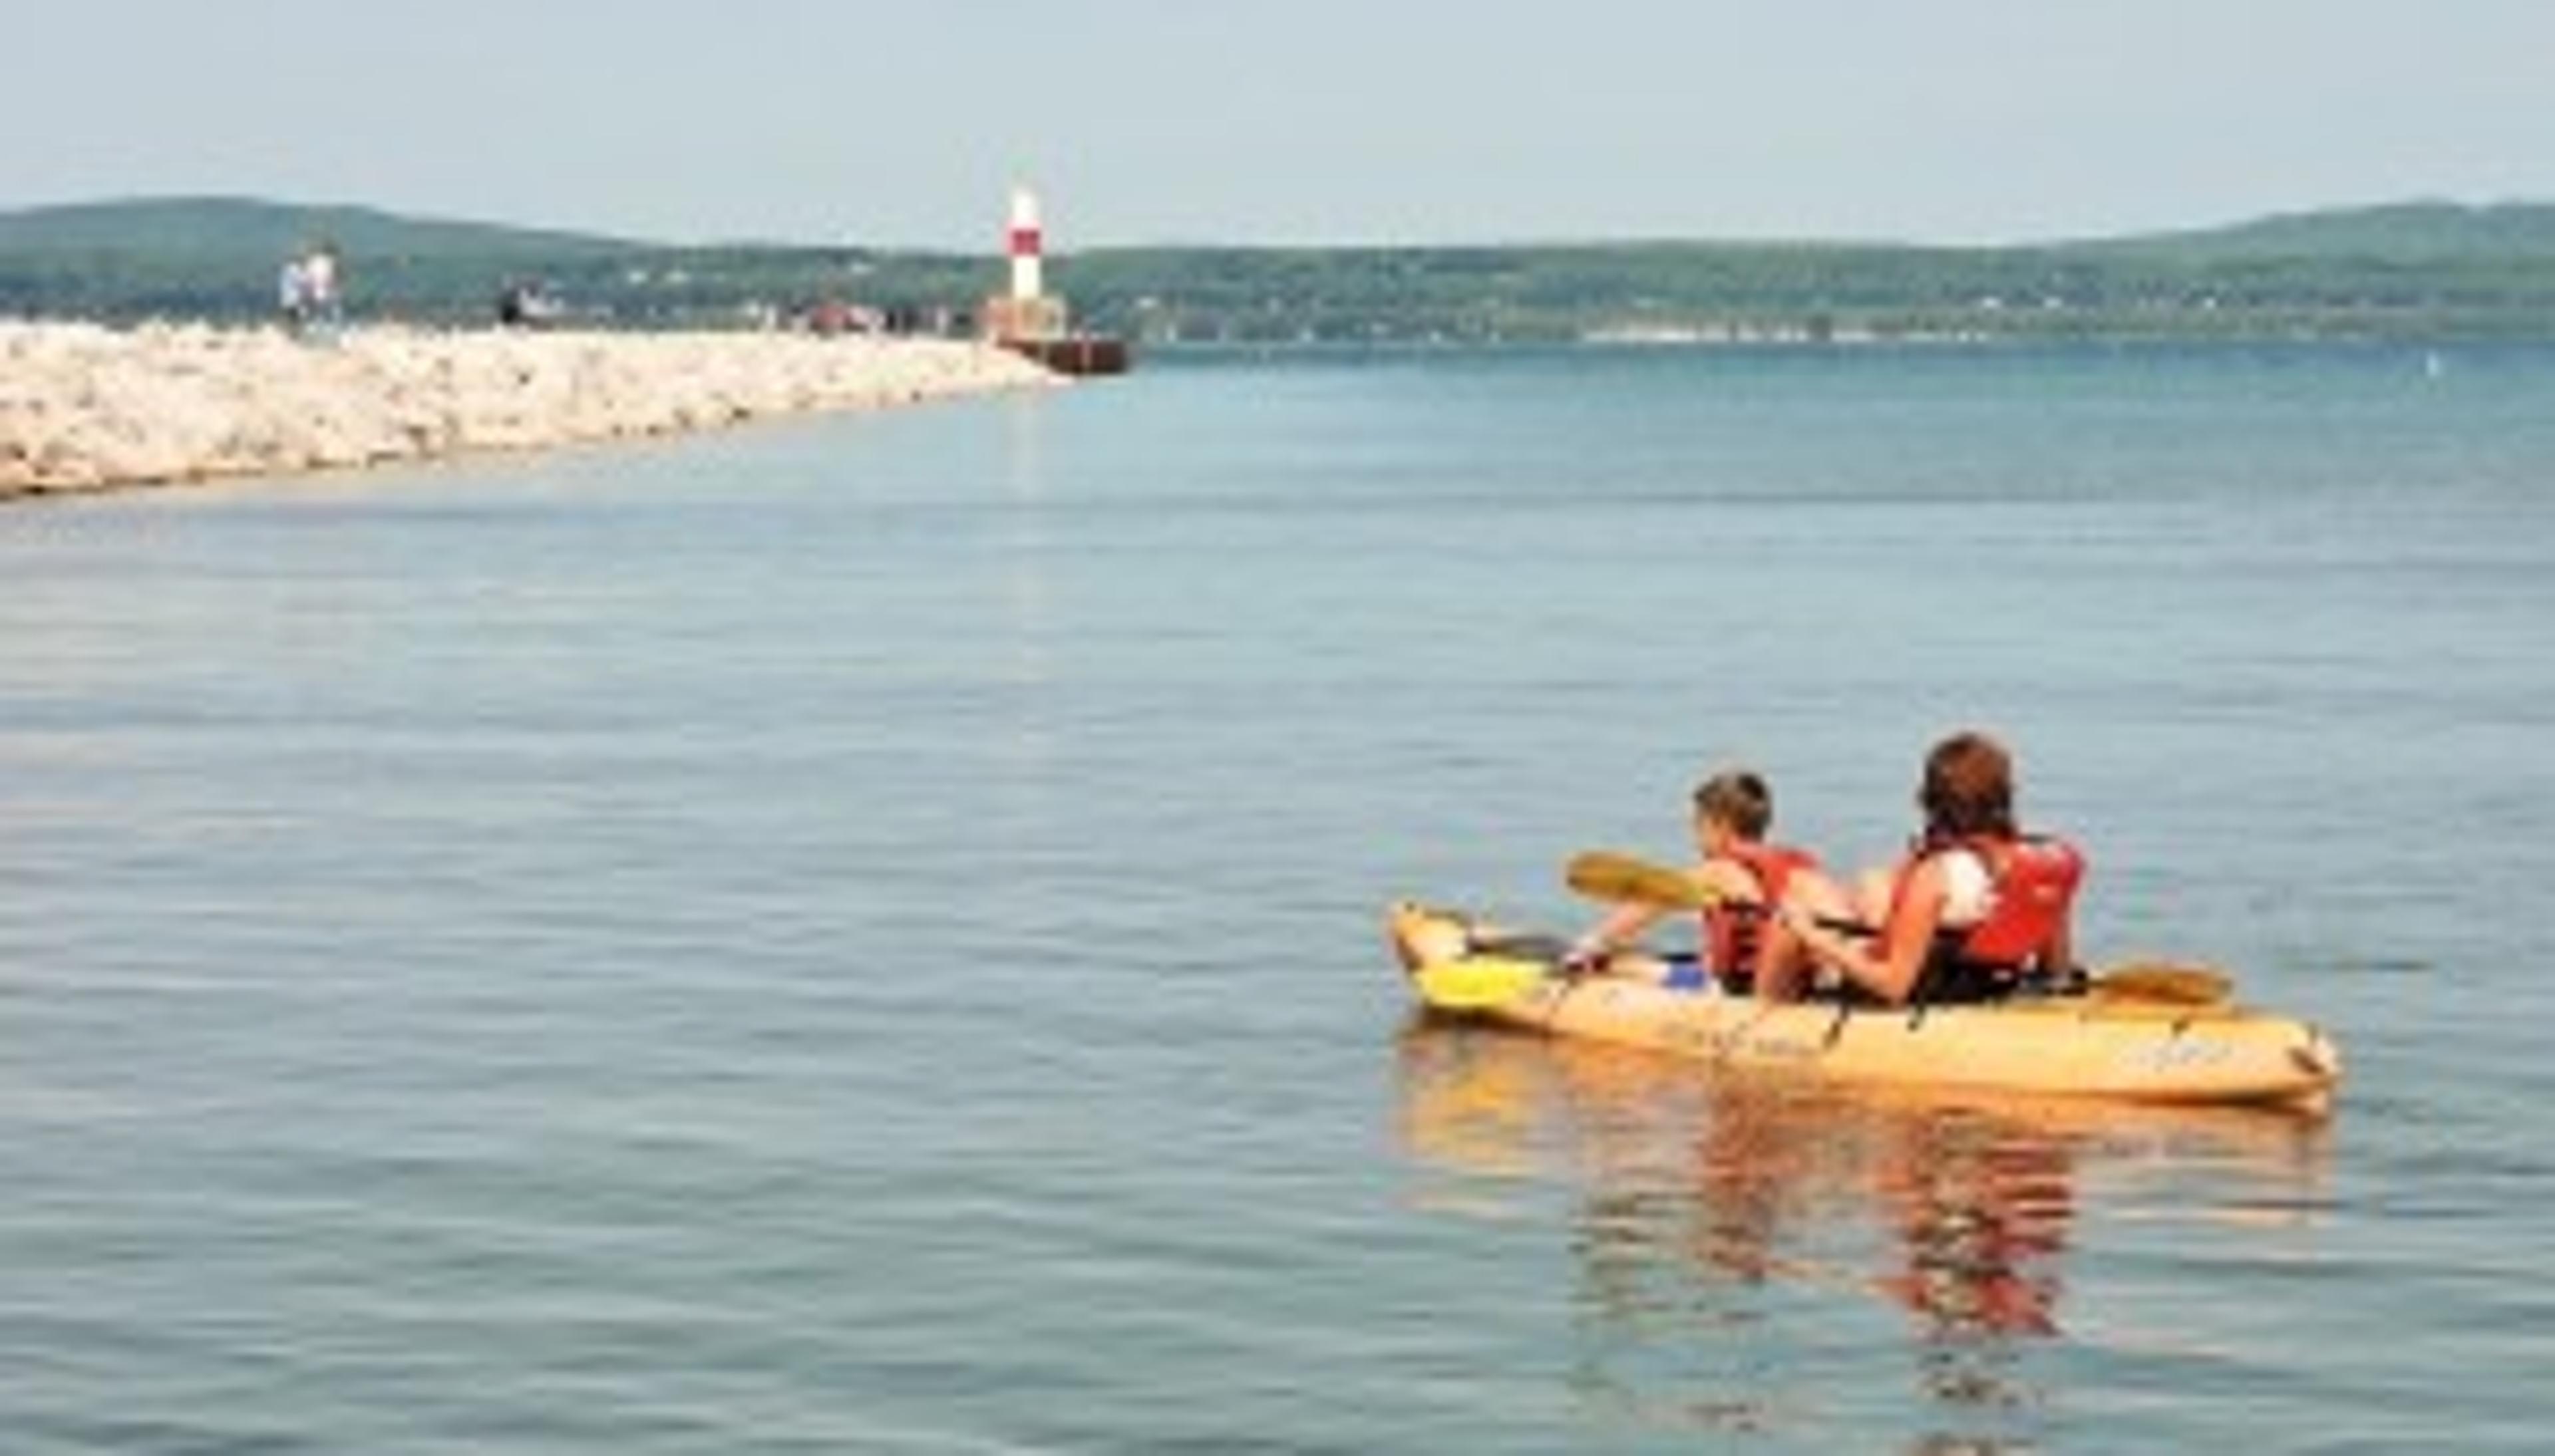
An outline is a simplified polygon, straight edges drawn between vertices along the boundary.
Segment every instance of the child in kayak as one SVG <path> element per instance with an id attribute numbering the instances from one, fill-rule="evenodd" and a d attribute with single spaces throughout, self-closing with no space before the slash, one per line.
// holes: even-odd
<path id="1" fill-rule="evenodd" d="M 1762 776 L 1743 769 L 1716 774 L 1693 790 L 1693 829 L 1700 858 L 1687 872 L 1711 904 L 1701 914 L 1700 955 L 1660 957 L 1623 953 L 1642 932 L 1670 910 L 1650 904 L 1631 903 L 1617 907 L 1574 943 L 1562 966 L 1568 974 L 1608 973 L 1653 980 L 1675 989 L 1700 990 L 1708 976 L 1736 994 L 1746 994 L 1756 981 L 1769 908 L 1781 901 L 1793 876 L 1815 870 L 1818 861 L 1804 851 L 1764 842 L 1773 816 L 1771 792 Z"/>
<path id="2" fill-rule="evenodd" d="M 1894 1006 L 1999 1000 L 2036 979 L 2044 983 L 2075 975 L 2070 908 L 2085 867 L 2078 851 L 2059 839 L 2022 835 L 2015 826 L 2011 757 L 1993 737 L 1965 731 L 1937 743 L 1926 759 L 1918 798 L 1925 829 L 1895 867 L 1866 876 L 1854 898 L 1817 873 L 1799 876 L 1766 934 L 1757 994 L 1768 1001 L 1794 1000 L 1804 993 L 1813 964 L 1834 969 L 1856 989 Z"/>

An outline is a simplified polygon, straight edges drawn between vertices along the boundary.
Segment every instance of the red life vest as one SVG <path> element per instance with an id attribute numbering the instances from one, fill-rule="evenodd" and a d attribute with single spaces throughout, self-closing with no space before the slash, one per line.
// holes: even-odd
<path id="1" fill-rule="evenodd" d="M 1919 841 L 1890 886 L 1890 922 L 1895 922 L 1919 864 L 1946 853 L 1974 853 L 1988 868 L 1988 914 L 1976 924 L 1941 924 L 1927 950 L 1910 1002 L 1980 1002 L 2009 993 L 2067 916 L 2079 884 L 2085 881 L 2085 856 L 2066 840 L 2038 835 L 1973 835 L 1969 837 Z"/>
<path id="2" fill-rule="evenodd" d="M 2086 867 L 2082 855 L 2065 841 L 2045 836 L 1983 836 L 1921 841 L 1898 870 L 1891 892 L 1888 921 L 1894 922 L 1917 867 L 1928 859 L 1955 852 L 1975 854 L 1992 877 L 1986 917 L 1973 926 L 1939 926 L 1925 955 L 1911 1002 L 1938 1003 L 1994 999 L 2010 992 L 2065 918 Z"/>
<path id="3" fill-rule="evenodd" d="M 2065 919 L 2086 868 L 2082 855 L 2064 840 L 2038 836 L 2008 839 L 1980 838 L 1965 843 L 1983 858 L 1992 875 L 1991 906 L 1985 917 L 1960 937 L 1957 954 L 1966 962 L 2018 969 L 2026 966 Z"/>
<path id="4" fill-rule="evenodd" d="M 1758 897 L 1755 903 L 1720 902 L 1702 911 L 1702 930 L 1707 967 L 1727 984 L 1754 977 L 1763 926 L 1770 908 L 1779 902 L 1793 872 L 1817 868 L 1818 861 L 1805 850 L 1762 843 L 1741 843 L 1733 846 L 1721 856 L 1739 865 L 1754 883 Z"/>

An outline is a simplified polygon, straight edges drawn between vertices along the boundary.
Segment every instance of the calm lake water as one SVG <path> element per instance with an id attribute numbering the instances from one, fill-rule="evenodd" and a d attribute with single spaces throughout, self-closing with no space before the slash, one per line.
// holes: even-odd
<path id="1" fill-rule="evenodd" d="M 1124 383 L 636 447 L 0 510 L 0 1442 L 13 1451 L 698 1451 L 2542 1450 L 2555 1361 L 2555 352 L 2309 350 L 1580 351 L 1156 361 Z M 1407 894 L 1568 925 L 1560 861 L 1592 844 L 1675 852 L 1691 781 L 1737 759 L 1774 778 L 1787 835 L 1859 864 L 1897 842 L 1924 745 L 1974 723 L 2018 746 L 2027 815 L 2089 846 L 2088 949 L 2206 957 L 2342 1039 L 2353 1075 L 2330 1122 L 1844 1099 L 1521 1038 L 1411 1024 L 1380 939 L 1382 904 Z"/>

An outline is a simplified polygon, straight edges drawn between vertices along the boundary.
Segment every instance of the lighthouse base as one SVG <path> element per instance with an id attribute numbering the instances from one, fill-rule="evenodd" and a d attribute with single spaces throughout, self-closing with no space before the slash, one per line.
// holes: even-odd
<path id="1" fill-rule="evenodd" d="M 1059 374 L 1078 377 L 1118 375 L 1129 371 L 1133 355 L 1126 339 L 1088 335 L 1071 335 L 1053 338 L 1008 338 L 996 340 L 1003 347 L 1023 355 Z"/>

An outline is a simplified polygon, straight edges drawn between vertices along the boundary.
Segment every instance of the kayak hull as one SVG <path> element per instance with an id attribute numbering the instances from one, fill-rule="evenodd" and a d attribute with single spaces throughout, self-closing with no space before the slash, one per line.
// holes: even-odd
<path id="1" fill-rule="evenodd" d="M 1415 996 L 1433 1012 L 1640 1048 L 1699 1062 L 1748 1069 L 1783 1069 L 1859 1085 L 1981 1090 L 2168 1104 L 2280 1106 L 2319 1112 L 2328 1109 L 2343 1072 L 2340 1050 L 2318 1028 L 2295 1019 L 2222 1002 L 2198 1005 L 2077 996 L 1911 1010 L 1823 1002 L 1771 1005 L 1710 989 L 1686 992 L 1615 975 L 1565 978 L 1533 953 L 1478 949 L 1496 941 L 1461 913 L 1402 904 L 1391 910 L 1389 932 Z"/>

